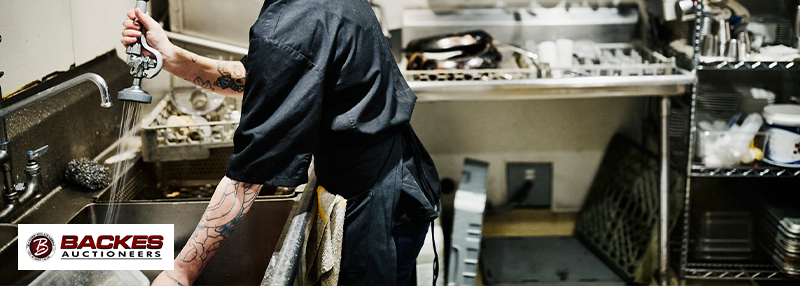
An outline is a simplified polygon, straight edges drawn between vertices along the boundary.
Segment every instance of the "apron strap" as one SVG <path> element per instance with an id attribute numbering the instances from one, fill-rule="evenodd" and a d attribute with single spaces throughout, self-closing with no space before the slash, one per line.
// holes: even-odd
<path id="1" fill-rule="evenodd" d="M 431 235 L 433 247 L 434 254 L 433 269 L 433 286 L 436 286 L 436 282 L 438 277 L 439 271 L 439 262 L 437 248 L 435 242 L 435 236 L 434 221 L 431 221 L 430 225 L 431 227 Z"/>

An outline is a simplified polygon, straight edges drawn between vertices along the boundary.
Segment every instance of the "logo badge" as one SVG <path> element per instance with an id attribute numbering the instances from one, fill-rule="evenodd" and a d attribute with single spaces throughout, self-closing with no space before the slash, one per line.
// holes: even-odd
<path id="1" fill-rule="evenodd" d="M 28 240 L 27 243 L 27 251 L 32 260 L 39 261 L 45 261 L 52 257 L 55 252 L 55 244 L 53 238 L 49 234 L 42 232 L 33 234 Z"/>
<path id="2" fill-rule="evenodd" d="M 18 224 L 17 270 L 174 270 L 173 256 L 174 252 L 174 225 L 168 224 Z M 1 265 L 6 261 L 0 261 Z"/>

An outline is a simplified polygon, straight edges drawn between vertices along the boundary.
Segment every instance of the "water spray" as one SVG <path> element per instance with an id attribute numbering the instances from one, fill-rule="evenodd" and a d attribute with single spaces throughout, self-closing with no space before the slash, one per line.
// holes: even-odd
<path id="1" fill-rule="evenodd" d="M 133 139 L 137 130 L 136 123 L 139 117 L 140 105 L 152 103 L 152 96 L 140 87 L 143 78 L 151 79 L 161 71 L 163 64 L 162 54 L 148 44 L 146 36 L 147 31 L 140 19 L 133 20 L 139 24 L 141 35 L 135 43 L 130 44 L 126 47 L 127 61 L 131 74 L 134 78 L 132 86 L 123 90 L 118 93 L 118 99 L 123 101 L 123 111 L 120 126 L 120 134 L 117 147 L 117 156 L 122 156 L 123 152 L 127 150 L 127 146 Z M 133 163 L 131 159 L 124 159 L 114 162 L 114 176 L 111 184 L 109 205 L 106 214 L 105 224 L 114 224 L 117 216 L 117 207 L 121 199 L 119 195 L 125 185 L 127 174 Z M 146 11 L 148 0 L 137 0 L 135 7 L 142 11 Z M 155 59 L 143 54 L 144 50 L 154 55 Z"/>

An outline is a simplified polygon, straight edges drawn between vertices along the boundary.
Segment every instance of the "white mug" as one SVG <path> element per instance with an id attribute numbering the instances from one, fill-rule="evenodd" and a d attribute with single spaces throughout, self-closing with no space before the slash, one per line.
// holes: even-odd
<path id="1" fill-rule="evenodd" d="M 538 56 L 540 57 L 540 61 L 544 63 L 548 63 L 552 67 L 556 66 L 559 64 L 557 48 L 555 42 L 551 41 L 546 41 L 538 43 Z"/>
<path id="2" fill-rule="evenodd" d="M 558 39 L 556 41 L 558 60 L 558 67 L 567 68 L 571 68 L 573 64 L 574 42 L 569 39 Z"/>

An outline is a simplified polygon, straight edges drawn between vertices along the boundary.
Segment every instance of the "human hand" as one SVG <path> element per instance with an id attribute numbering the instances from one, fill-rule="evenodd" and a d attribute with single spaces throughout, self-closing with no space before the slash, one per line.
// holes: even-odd
<path id="1" fill-rule="evenodd" d="M 130 9 L 127 14 L 127 18 L 123 22 L 124 30 L 123 28 L 121 43 L 126 46 L 135 43 L 142 34 L 140 30 L 140 26 L 142 23 L 147 30 L 146 35 L 145 35 L 148 45 L 157 50 L 161 53 L 164 60 L 167 61 L 174 58 L 175 50 L 163 29 L 153 18 L 137 8 L 138 9 Z M 142 51 L 145 56 L 154 57 L 151 53 L 143 49 Z M 133 20 L 138 18 L 141 24 Z"/>

